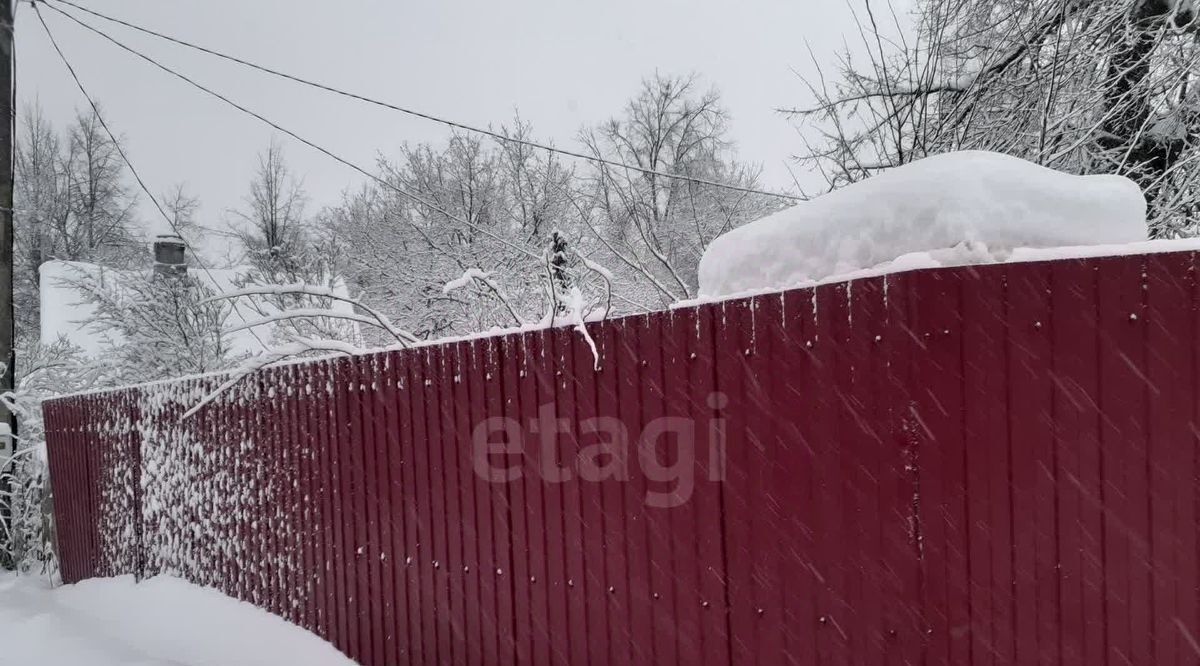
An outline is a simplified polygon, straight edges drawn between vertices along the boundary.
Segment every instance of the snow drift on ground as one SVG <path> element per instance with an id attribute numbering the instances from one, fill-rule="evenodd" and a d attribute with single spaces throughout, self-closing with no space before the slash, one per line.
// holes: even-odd
<path id="1" fill-rule="evenodd" d="M 1146 200 L 1135 182 L 1120 176 L 1078 176 L 1062 173 L 1007 155 L 976 151 L 967 151 L 930 157 L 889 171 L 735 229 L 712 241 L 699 266 L 700 297 L 717 297 L 754 291 L 788 288 L 870 268 L 912 253 L 933 251 L 943 255 L 938 260 L 945 265 L 953 254 L 962 264 L 1006 259 L 1015 249 L 1128 243 L 1147 240 Z"/>
<path id="2" fill-rule="evenodd" d="M 354 666 L 352 662 L 323 640 L 266 612 L 213 591 L 191 585 L 175 578 L 159 577 L 136 584 L 132 577 L 93 580 L 52 590 L 45 579 L 0 573 L 0 664 L 39 666 L 278 666 Z"/>

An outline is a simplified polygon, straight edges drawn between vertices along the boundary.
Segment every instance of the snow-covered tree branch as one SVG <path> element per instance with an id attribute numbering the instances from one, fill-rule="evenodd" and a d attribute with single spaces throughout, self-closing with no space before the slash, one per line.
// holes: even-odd
<path id="1" fill-rule="evenodd" d="M 822 72 L 808 85 L 816 104 L 785 110 L 803 130 L 810 147 L 800 160 L 822 171 L 833 188 L 927 155 L 961 149 L 981 149 L 1007 153 L 1060 170 L 1076 173 L 1117 173 L 1131 177 L 1144 189 L 1151 204 L 1151 231 L 1156 236 L 1194 235 L 1198 228 L 1195 154 L 1200 150 L 1200 100 L 1193 80 L 1200 68 L 1199 20 L 1191 0 L 1075 0 L 993 1 L 921 0 L 916 7 L 917 26 L 914 33 L 894 35 L 874 19 L 887 10 L 881 2 L 866 2 L 870 20 L 861 24 L 866 63 L 844 55 L 838 75 L 831 80 Z"/>

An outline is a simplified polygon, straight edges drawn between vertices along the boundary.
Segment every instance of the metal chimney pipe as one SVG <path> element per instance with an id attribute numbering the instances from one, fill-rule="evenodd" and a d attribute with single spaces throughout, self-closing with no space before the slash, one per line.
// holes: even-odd
<path id="1" fill-rule="evenodd" d="M 164 234 L 156 237 L 154 244 L 154 271 L 156 275 L 177 276 L 185 275 L 187 271 L 186 258 L 186 244 L 181 237 L 171 234 Z"/>

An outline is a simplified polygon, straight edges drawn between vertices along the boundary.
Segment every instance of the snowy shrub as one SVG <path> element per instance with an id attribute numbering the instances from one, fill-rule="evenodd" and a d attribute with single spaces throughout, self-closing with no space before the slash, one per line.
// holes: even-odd
<path id="1" fill-rule="evenodd" d="M 0 502 L 10 519 L 0 528 L 0 563 L 28 573 L 33 572 L 55 575 L 57 571 L 52 507 L 53 497 L 49 481 L 41 401 L 59 394 L 82 391 L 96 386 L 103 376 L 102 367 L 87 360 L 67 342 L 60 340 L 48 345 L 24 342 L 18 347 L 17 385 L 15 390 L 0 397 L 18 419 L 18 436 L 14 456 L 0 471 L 6 482 L 7 496 L 0 496 Z"/>
<path id="2" fill-rule="evenodd" d="M 77 289 L 84 302 L 94 306 L 94 313 L 87 325 L 104 338 L 106 365 L 111 368 L 108 385 L 132 384 L 190 374 L 200 374 L 229 368 L 238 361 L 231 350 L 226 330 L 231 308 L 228 303 L 208 301 L 215 292 L 191 275 L 167 276 L 142 271 L 114 273 L 81 274 L 67 282 Z"/>

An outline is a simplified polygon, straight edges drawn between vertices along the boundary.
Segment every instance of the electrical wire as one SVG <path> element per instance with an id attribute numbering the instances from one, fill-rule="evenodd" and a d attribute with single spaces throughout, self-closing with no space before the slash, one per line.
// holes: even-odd
<path id="1" fill-rule="evenodd" d="M 148 62 L 158 68 L 184 81 L 190 85 L 308 146 L 402 196 L 441 214 L 536 260 L 540 260 L 541 256 L 453 213 L 422 197 L 414 194 L 374 174 L 360 166 L 305 138 L 258 113 L 205 86 L 112 37 L 103 31 L 52 5 L 46 6 L 88 30 L 100 36 L 124 50 Z"/>
<path id="2" fill-rule="evenodd" d="M 331 93 L 458 129 L 487 136 L 499 141 L 517 144 L 598 164 L 639 172 L 644 174 L 747 193 L 795 201 L 806 200 L 801 196 L 768 191 L 689 176 L 660 171 L 596 156 L 555 147 L 545 144 L 509 136 L 499 132 L 466 124 L 368 97 L 261 65 L 143 27 L 124 20 L 109 16 L 67 0 L 52 0 L 72 7 L 101 19 L 216 57 L 278 77 Z M 48 5 L 64 14 L 61 9 Z"/>
<path id="3" fill-rule="evenodd" d="M 52 45 L 82 94 L 88 102 L 100 124 L 120 156 L 142 190 L 179 238 L 183 241 L 183 235 L 139 174 L 101 113 L 98 106 L 82 83 L 75 69 L 59 45 L 43 16 L 37 3 L 33 3 L 33 7 Z M 193 255 L 213 285 L 220 291 L 220 286 L 197 252 L 193 251 Z M 265 351 L 269 351 L 269 347 L 253 329 L 248 330 Z M 237 311 L 237 304 L 233 303 L 234 310 Z"/>

